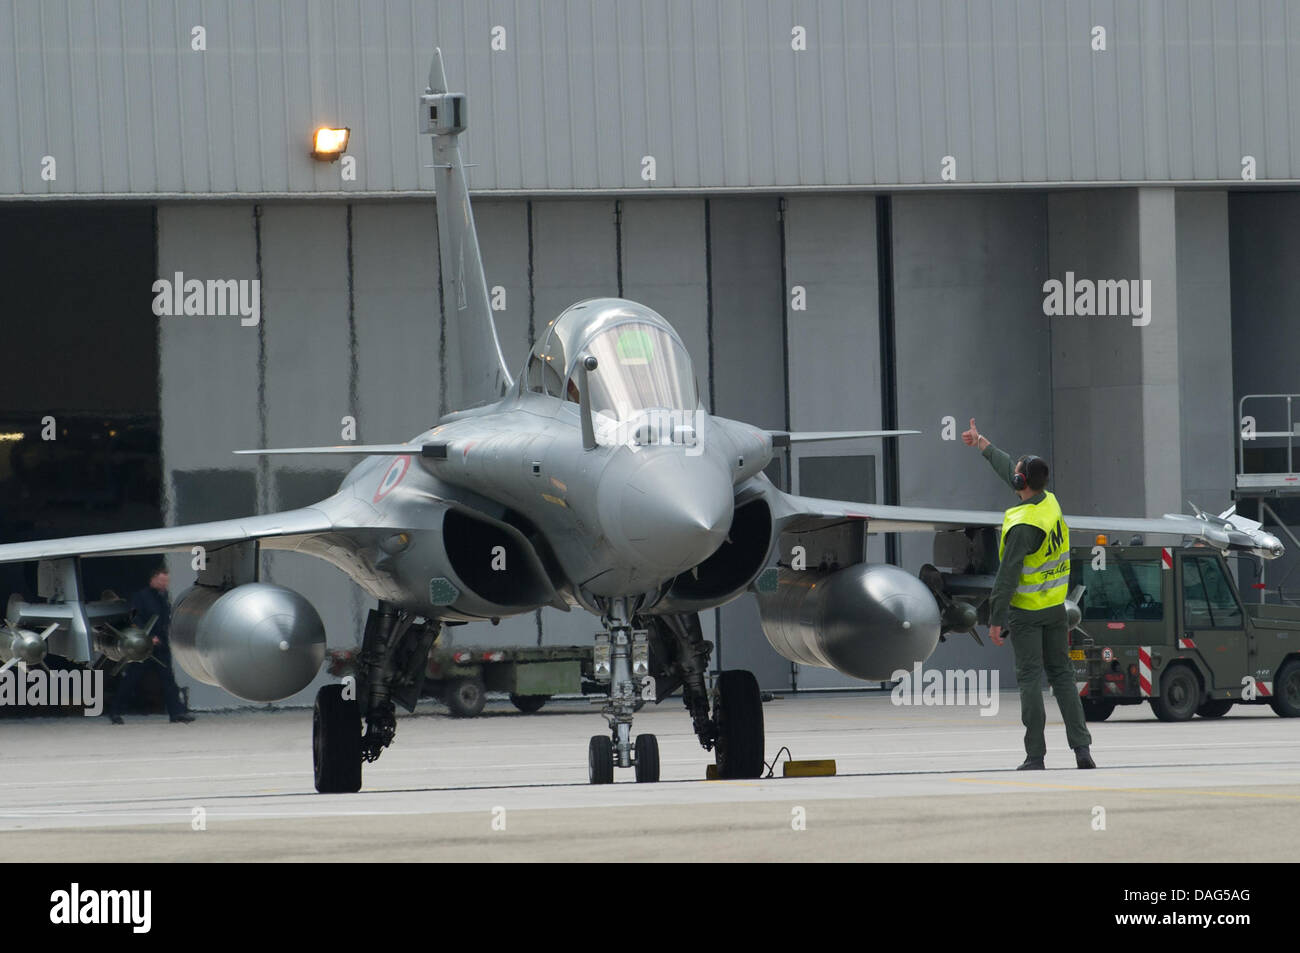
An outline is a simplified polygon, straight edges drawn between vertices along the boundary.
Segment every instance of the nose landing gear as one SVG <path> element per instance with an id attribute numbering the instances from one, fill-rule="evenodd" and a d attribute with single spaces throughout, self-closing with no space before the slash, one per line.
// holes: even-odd
<path id="1" fill-rule="evenodd" d="M 657 739 L 651 734 L 639 735 L 633 743 L 631 730 L 634 713 L 643 701 L 655 699 L 655 683 L 649 672 L 649 642 L 647 629 L 632 629 L 626 598 L 614 599 L 605 618 L 606 631 L 597 635 L 593 661 L 596 681 L 609 684 L 609 695 L 601 711 L 610 727 L 610 736 L 597 735 L 591 738 L 588 751 L 589 779 L 592 784 L 612 783 L 615 767 L 625 768 L 634 767 L 637 782 L 650 783 L 659 781 L 659 759 Z"/>
<path id="2" fill-rule="evenodd" d="M 659 685 L 650 673 L 649 630 L 633 629 L 626 599 L 613 600 L 605 619 L 606 631 L 595 636 L 594 671 L 596 681 L 609 684 L 609 695 L 601 711 L 611 727 L 609 735 L 592 736 L 588 751 L 589 779 L 592 784 L 612 783 L 615 767 L 634 767 L 637 782 L 658 782 L 661 773 L 658 741 L 653 734 L 638 735 L 633 744 L 631 727 L 634 713 L 646 701 L 658 701 L 658 691 L 668 694 L 681 686 L 683 699 L 702 747 L 713 751 L 719 779 L 759 778 L 764 768 L 764 729 L 761 694 L 754 674 L 743 670 L 718 672 L 711 695 L 706 688 L 706 676 L 712 644 L 703 639 L 697 614 L 652 617 L 648 621 L 655 631 L 657 656 L 663 664 L 663 678 Z"/>

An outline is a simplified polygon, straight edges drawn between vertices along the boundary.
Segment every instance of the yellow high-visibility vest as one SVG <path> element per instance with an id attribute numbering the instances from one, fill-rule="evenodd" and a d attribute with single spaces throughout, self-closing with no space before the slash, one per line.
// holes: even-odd
<path id="1" fill-rule="evenodd" d="M 1069 548 L 1069 532 L 1058 502 L 1052 493 L 1046 492 L 1043 500 L 1036 504 L 1023 503 L 1006 510 L 999 545 L 999 557 L 1001 561 L 1007 532 L 1016 525 L 1030 524 L 1044 531 L 1044 541 L 1038 550 L 1025 558 L 1017 586 L 1010 601 L 1012 607 L 1030 610 L 1044 609 L 1063 604 L 1066 598 L 1070 571 Z"/>

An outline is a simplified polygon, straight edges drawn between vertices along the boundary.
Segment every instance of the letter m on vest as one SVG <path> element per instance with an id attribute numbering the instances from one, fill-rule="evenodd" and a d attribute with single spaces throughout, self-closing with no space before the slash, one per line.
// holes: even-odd
<path id="1" fill-rule="evenodd" d="M 1063 520 L 1058 519 L 1053 529 L 1048 535 L 1048 545 L 1047 550 L 1048 554 L 1054 554 L 1059 551 L 1065 538 L 1065 530 Z"/>

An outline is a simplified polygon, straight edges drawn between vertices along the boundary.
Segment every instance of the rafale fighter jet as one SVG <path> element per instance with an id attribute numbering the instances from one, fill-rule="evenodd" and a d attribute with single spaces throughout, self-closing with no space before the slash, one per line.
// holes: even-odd
<path id="1" fill-rule="evenodd" d="M 710 691 L 706 681 L 712 645 L 703 638 L 698 614 L 753 592 L 770 645 L 786 659 L 876 681 L 929 656 L 944 632 L 975 630 L 977 610 L 953 594 L 962 582 L 993 571 L 1001 513 L 838 502 L 787 495 L 763 475 L 776 447 L 802 440 L 894 435 L 908 431 L 798 434 L 765 431 L 703 410 L 689 354 L 667 320 L 643 304 L 612 298 L 576 302 L 547 325 L 517 380 L 508 373 L 494 329 L 459 145 L 467 123 L 466 96 L 448 92 L 440 54 L 435 54 L 427 92 L 420 99 L 421 131 L 433 136 L 442 274 L 461 346 L 462 409 L 406 443 L 248 451 L 285 454 L 366 454 L 333 496 L 304 509 L 221 522 L 0 546 L 0 562 L 39 560 L 42 604 L 11 600 L 0 655 L 35 662 L 42 648 L 84 663 L 97 651 L 133 660 L 135 640 L 104 626 L 115 606 L 83 599 L 79 560 L 97 556 L 206 549 L 207 565 L 175 606 L 170 636 L 176 659 L 193 677 L 245 699 L 270 702 L 298 693 L 319 674 L 325 654 L 324 626 L 312 605 L 290 589 L 258 581 L 260 549 L 307 552 L 337 566 L 377 601 L 362 634 L 354 681 L 327 685 L 317 695 L 313 723 L 315 786 L 321 792 L 357 791 L 364 761 L 374 761 L 394 739 L 396 704 L 410 710 L 418 699 L 430 646 L 443 627 L 527 613 L 543 606 L 587 611 L 600 621 L 594 655 L 596 678 L 608 686 L 607 732 L 589 744 L 589 780 L 610 783 L 615 767 L 634 768 L 638 782 L 659 779 L 658 748 L 653 735 L 632 736 L 633 712 L 680 689 L 696 733 L 723 778 L 758 777 L 764 766 L 763 716 L 758 683 L 747 671 L 720 671 Z M 1068 518 L 1071 528 L 1185 535 L 1273 559 L 1282 549 L 1266 532 L 1189 517 L 1154 519 Z M 903 531 L 936 533 L 936 563 L 914 576 L 895 566 L 865 563 L 866 534 Z"/>

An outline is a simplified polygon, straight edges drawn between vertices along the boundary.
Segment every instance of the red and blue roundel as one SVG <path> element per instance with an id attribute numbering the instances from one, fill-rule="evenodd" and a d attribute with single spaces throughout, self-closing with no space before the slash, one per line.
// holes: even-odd
<path id="1" fill-rule="evenodd" d="M 395 488 L 401 481 L 409 468 L 411 457 L 407 455 L 402 455 L 395 458 L 381 480 L 372 501 L 377 503 Z"/>

